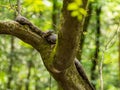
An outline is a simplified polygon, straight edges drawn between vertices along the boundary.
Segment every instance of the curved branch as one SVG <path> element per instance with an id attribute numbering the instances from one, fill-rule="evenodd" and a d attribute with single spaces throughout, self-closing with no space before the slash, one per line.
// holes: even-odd
<path id="1" fill-rule="evenodd" d="M 32 32 L 36 34 L 45 39 L 47 39 L 45 40 L 49 42 L 49 44 L 55 44 L 56 43 L 57 35 L 52 32 L 54 31 L 50 31 L 44 32 L 41 30 L 36 26 L 32 23 L 26 18 L 20 15 L 18 15 L 15 20 L 16 21 L 20 23 L 22 25 L 28 25 Z"/>
<path id="2" fill-rule="evenodd" d="M 38 35 L 32 32 L 29 27 L 24 25 L 24 26 L 18 23 L 19 22 L 11 21 L 6 21 L 4 22 L 0 21 L 0 34 L 5 34 L 12 35 L 17 37 L 23 41 L 29 44 L 35 48 L 36 50 L 40 52 L 43 59 L 44 60 L 46 60 L 50 57 L 48 55 L 50 54 L 45 54 L 47 53 L 45 52 L 50 53 L 51 49 L 50 44 L 43 38 L 42 38 Z"/>
<path id="3" fill-rule="evenodd" d="M 5 22 L 0 22 L 0 34 L 6 34 L 15 36 L 27 43 L 28 43 L 37 49 L 35 44 L 39 44 L 37 43 L 40 42 L 42 39 L 38 36 L 33 33 L 30 32 L 29 28 L 25 27 L 14 21 L 7 21 Z"/>

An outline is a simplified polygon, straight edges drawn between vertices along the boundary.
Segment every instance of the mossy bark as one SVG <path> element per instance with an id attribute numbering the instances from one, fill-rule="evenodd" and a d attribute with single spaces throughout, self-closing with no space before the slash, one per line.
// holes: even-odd
<path id="1" fill-rule="evenodd" d="M 58 34 L 58 40 L 56 45 L 53 45 L 56 47 L 51 46 L 46 40 L 37 34 L 33 32 L 32 31 L 29 27 L 25 25 L 21 25 L 18 23 L 14 21 L 2 22 L 0 22 L 0 34 L 7 34 L 15 36 L 27 43 L 31 45 L 41 54 L 44 64 L 47 69 L 55 79 L 58 83 L 61 88 L 63 88 L 63 90 L 94 90 L 89 84 L 89 82 L 86 82 L 86 81 L 78 71 L 76 67 L 74 62 L 76 55 L 79 42 L 79 36 L 80 32 L 81 32 L 79 28 L 81 28 L 81 22 L 78 21 L 77 18 L 73 18 L 70 14 L 71 12 L 67 10 L 67 7 L 69 3 L 73 1 L 74 0 L 63 0 L 63 22 L 61 28 L 61 29 Z M 85 8 L 87 0 L 84 0 L 84 6 Z"/>

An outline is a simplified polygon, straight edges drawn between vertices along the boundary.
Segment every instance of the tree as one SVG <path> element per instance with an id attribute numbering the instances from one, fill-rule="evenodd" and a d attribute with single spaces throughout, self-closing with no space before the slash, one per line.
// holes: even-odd
<path id="1" fill-rule="evenodd" d="M 16 17 L 16 21 L 7 21 L 5 22 L 1 21 L 0 24 L 0 34 L 6 34 L 15 36 L 34 47 L 41 55 L 45 66 L 49 72 L 54 78 L 58 83 L 58 84 L 62 89 L 59 90 L 94 90 L 89 81 L 84 73 L 84 72 L 80 63 L 76 60 L 77 49 L 79 45 L 79 38 L 82 32 L 82 26 L 84 23 L 84 17 L 83 20 L 79 21 L 77 17 L 72 17 L 71 15 L 71 11 L 68 11 L 67 6 L 74 0 L 63 0 L 63 10 L 62 15 L 63 13 L 62 23 L 60 31 L 58 33 L 58 39 L 56 40 L 56 36 L 51 31 L 47 32 L 43 32 L 38 28 L 30 22 L 25 18 L 21 16 Z M 86 8 L 87 6 L 87 0 L 83 0 L 83 8 Z M 56 41 L 56 45 L 55 42 L 55 40 Z"/>

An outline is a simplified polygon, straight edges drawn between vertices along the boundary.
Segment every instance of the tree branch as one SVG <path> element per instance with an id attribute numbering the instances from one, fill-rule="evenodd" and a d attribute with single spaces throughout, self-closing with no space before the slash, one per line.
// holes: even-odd
<path id="1" fill-rule="evenodd" d="M 43 60 L 48 60 L 49 57 L 50 52 L 51 54 L 51 49 L 52 49 L 49 43 L 43 38 L 42 38 L 38 35 L 32 32 L 32 31 L 28 26 L 19 24 L 18 22 L 12 21 L 8 21 L 4 22 L 0 21 L 0 34 L 5 34 L 12 35 L 17 37 L 23 41 L 29 44 L 34 47 L 37 51 L 39 51 L 41 55 Z M 49 54 L 46 54 L 46 52 L 49 53 Z"/>
<path id="2" fill-rule="evenodd" d="M 41 30 L 36 26 L 32 23 L 26 18 L 20 15 L 18 15 L 15 20 L 16 21 L 23 25 L 28 25 L 32 32 L 47 40 L 50 44 L 55 44 L 56 42 L 57 37 L 56 34 L 53 33 L 53 31 L 50 31 L 44 32 Z"/>
<path id="3" fill-rule="evenodd" d="M 54 63 L 54 67 L 60 71 L 64 70 L 70 66 L 74 61 L 75 55 L 76 57 L 76 53 L 78 46 L 79 39 L 80 29 L 80 23 L 77 18 L 75 18 L 71 16 L 71 12 L 67 10 L 67 7 L 70 2 L 72 2 L 72 0 L 63 0 L 63 21 L 64 21 L 62 25 L 62 27 L 58 34 L 58 42 L 55 58 Z"/>

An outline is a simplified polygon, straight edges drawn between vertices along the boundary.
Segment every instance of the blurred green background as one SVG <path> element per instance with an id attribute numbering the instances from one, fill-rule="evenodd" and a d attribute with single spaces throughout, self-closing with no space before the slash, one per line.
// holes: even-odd
<path id="1" fill-rule="evenodd" d="M 102 60 L 103 62 L 103 72 L 104 90 L 119 90 L 120 88 L 120 54 L 119 56 L 120 50 L 120 37 L 119 33 L 120 23 L 120 0 L 90 0 L 90 6 L 88 10 L 88 11 L 91 10 L 87 17 L 89 17 L 89 23 L 86 30 L 83 33 L 83 35 L 82 40 L 83 38 L 81 53 L 82 51 L 81 58 L 81 62 L 89 78 L 92 83 L 96 88 L 96 90 L 100 90 L 100 80 L 99 65 Z M 57 90 L 57 84 L 53 78 L 50 75 L 45 68 L 39 54 L 32 47 L 18 39 L 16 37 L 4 35 L 0 35 L 0 90 Z M 62 5 L 62 0 L 21 0 L 21 11 L 22 15 L 26 17 L 37 26 L 43 30 L 43 31 L 52 30 L 50 29 L 55 30 L 56 34 L 60 27 L 60 21 Z M 0 0 L 0 20 L 3 21 L 10 20 L 14 20 L 15 19 L 16 7 L 17 0 Z M 100 10 L 98 9 L 102 10 L 100 12 L 96 12 Z"/>

